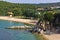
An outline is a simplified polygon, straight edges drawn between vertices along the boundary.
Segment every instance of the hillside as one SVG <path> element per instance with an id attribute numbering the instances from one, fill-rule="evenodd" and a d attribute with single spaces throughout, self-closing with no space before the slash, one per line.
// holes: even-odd
<path id="1" fill-rule="evenodd" d="M 56 3 L 46 3 L 34 4 L 22 4 L 12 3 L 0 1 L 0 7 L 6 7 L 4 8 L 9 7 L 15 7 L 26 8 L 32 8 L 43 7 L 47 7 L 56 6 L 60 6 L 60 2 Z"/>
<path id="2" fill-rule="evenodd" d="M 34 4 L 38 7 L 49 7 L 54 6 L 52 7 L 56 6 L 60 6 L 60 2 L 56 2 L 58 3 L 46 3 Z"/>
<path id="3" fill-rule="evenodd" d="M 8 12 L 9 11 L 19 10 L 20 11 L 24 9 L 35 9 L 36 8 L 35 5 L 31 4 L 22 4 L 12 3 L 0 1 L 0 15 L 3 15 L 4 14 Z M 3 14 L 2 14 L 2 13 L 3 13 Z"/>
<path id="4" fill-rule="evenodd" d="M 26 11 L 24 10 L 29 9 L 36 10 L 37 7 L 47 7 L 56 6 L 60 6 L 60 2 L 56 3 L 46 3 L 34 4 L 22 4 L 18 3 L 20 4 L 16 3 L 12 3 L 8 2 L 0 1 L 0 15 L 4 15 L 3 14 L 5 15 L 7 12 L 12 11 L 13 12 L 14 11 L 18 11 L 22 13 L 22 11 Z"/>
<path id="5" fill-rule="evenodd" d="M 5 7 L 21 7 L 26 8 L 28 7 L 31 8 L 35 6 L 32 4 L 24 4 L 12 3 L 0 1 L 0 7 L 4 6 Z"/>

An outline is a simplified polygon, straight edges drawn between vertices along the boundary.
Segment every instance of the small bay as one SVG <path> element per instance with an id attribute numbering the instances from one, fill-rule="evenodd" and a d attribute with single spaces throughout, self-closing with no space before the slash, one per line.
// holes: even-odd
<path id="1" fill-rule="evenodd" d="M 26 30 L 17 30 L 5 29 L 6 27 L 17 26 L 22 26 L 27 25 L 19 22 L 8 21 L 4 20 L 0 20 L 0 40 L 36 40 L 35 36 L 31 33 Z"/>

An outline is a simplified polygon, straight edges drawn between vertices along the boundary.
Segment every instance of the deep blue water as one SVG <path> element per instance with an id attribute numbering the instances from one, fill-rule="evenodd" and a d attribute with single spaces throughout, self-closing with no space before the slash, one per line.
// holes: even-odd
<path id="1" fill-rule="evenodd" d="M 9 21 L 4 20 L 0 20 L 0 40 L 36 40 L 35 36 L 31 33 L 25 30 L 17 30 L 5 29 L 7 27 L 16 26 L 20 26 L 25 25 L 25 24 L 17 22 Z"/>

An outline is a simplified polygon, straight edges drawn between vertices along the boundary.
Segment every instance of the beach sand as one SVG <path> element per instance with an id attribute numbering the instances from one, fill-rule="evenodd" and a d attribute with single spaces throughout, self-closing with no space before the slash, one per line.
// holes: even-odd
<path id="1" fill-rule="evenodd" d="M 0 16 L 0 19 L 5 20 L 14 21 L 26 23 L 31 24 L 37 25 L 35 24 L 39 21 L 38 20 L 34 20 L 26 19 L 20 19 L 11 17 L 5 16 Z M 46 35 L 44 34 L 45 37 L 49 40 L 60 40 L 60 34 L 56 34 Z"/>
<path id="2" fill-rule="evenodd" d="M 0 19 L 5 20 L 14 21 L 26 23 L 35 25 L 37 22 L 37 20 L 33 20 L 27 19 L 20 19 L 12 17 L 4 16 L 0 16 Z"/>
<path id="3" fill-rule="evenodd" d="M 52 34 L 50 35 L 43 35 L 49 40 L 60 40 L 60 34 Z"/>

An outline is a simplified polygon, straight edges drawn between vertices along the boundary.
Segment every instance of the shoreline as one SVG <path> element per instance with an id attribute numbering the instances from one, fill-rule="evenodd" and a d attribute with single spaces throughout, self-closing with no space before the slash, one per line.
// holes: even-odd
<path id="1" fill-rule="evenodd" d="M 37 21 L 38 20 L 34 20 L 26 19 L 20 19 L 12 17 L 4 16 L 0 16 L 0 19 L 3 20 L 13 21 L 20 22 L 28 24 L 36 25 Z"/>
<path id="2" fill-rule="evenodd" d="M 4 16 L 0 16 L 0 20 L 4 20 L 13 21 L 20 22 L 28 24 L 37 25 L 35 24 L 39 21 L 38 20 L 34 20 L 26 19 L 20 19 L 12 17 Z M 38 38 L 36 39 L 41 39 L 38 37 L 41 37 L 41 34 L 40 36 L 36 36 L 39 34 L 34 35 Z M 42 38 L 46 39 L 43 37 L 42 37 Z"/>
<path id="3" fill-rule="evenodd" d="M 20 19 L 12 17 L 4 16 L 0 16 L 0 19 L 3 20 L 13 21 L 20 22 L 28 24 L 37 25 L 35 24 L 39 21 L 38 20 L 34 20 L 26 19 Z M 41 34 L 44 35 L 42 36 L 48 39 L 49 40 L 59 40 L 60 38 L 60 34 L 55 34 L 47 35 L 43 34 L 45 35 Z M 40 35 L 38 38 L 39 40 Z"/>
<path id="4" fill-rule="evenodd" d="M 44 34 L 45 37 L 49 39 L 47 40 L 60 40 L 60 34 L 56 34 L 46 35 Z"/>
<path id="5" fill-rule="evenodd" d="M 33 33 L 36 37 L 37 39 L 38 40 L 48 40 L 43 34 Z"/>

